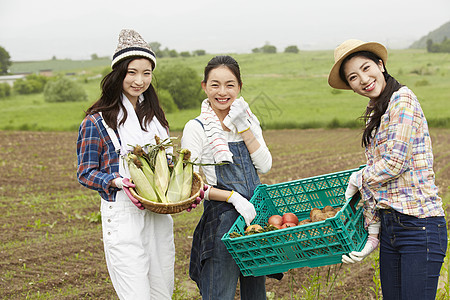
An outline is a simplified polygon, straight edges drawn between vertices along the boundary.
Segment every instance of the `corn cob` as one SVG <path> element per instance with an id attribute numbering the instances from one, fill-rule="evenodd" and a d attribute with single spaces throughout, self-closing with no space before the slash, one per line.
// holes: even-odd
<path id="1" fill-rule="evenodd" d="M 154 173 L 150 166 L 145 153 L 141 146 L 137 145 L 136 145 L 133 150 L 133 154 L 137 157 L 136 158 L 132 157 L 136 165 L 141 169 L 148 180 L 152 185 L 153 187 L 154 183 Z M 139 165 L 136 160 L 137 158 L 139 161 Z"/>
<path id="2" fill-rule="evenodd" d="M 163 145 L 160 145 L 155 160 L 155 187 L 158 191 L 161 196 L 161 200 L 164 204 L 168 202 L 165 196 L 166 191 L 167 191 L 170 179 L 170 171 L 168 165 L 166 153 L 165 149 Z M 160 138 L 155 135 L 155 140 L 157 145 L 160 144 Z"/>
<path id="3" fill-rule="evenodd" d="M 183 162 L 185 153 L 190 150 L 185 149 L 181 149 L 179 157 L 173 169 L 170 180 L 166 196 L 167 196 L 167 200 L 171 203 L 175 203 L 180 201 L 181 200 L 182 200 L 181 196 L 181 192 L 183 183 Z"/>
<path id="4" fill-rule="evenodd" d="M 140 162 L 136 155 L 132 154 L 128 154 L 130 155 L 124 157 L 127 162 L 130 174 L 133 181 L 136 186 L 137 191 L 140 196 L 151 201 L 158 202 L 158 198 L 151 184 L 147 179 L 143 171 L 138 166 Z"/>
<path id="5" fill-rule="evenodd" d="M 137 145 L 136 145 L 133 150 L 133 154 L 135 154 L 139 160 L 141 165 L 139 166 L 142 170 L 150 183 L 152 186 L 158 198 L 158 202 L 167 203 L 167 201 L 165 195 L 165 191 L 166 190 L 162 191 L 156 185 L 156 180 L 157 176 L 155 176 L 155 174 L 149 164 L 150 158 L 144 151 L 141 146 Z"/>
<path id="6" fill-rule="evenodd" d="M 185 165 L 183 169 L 183 181 L 181 193 L 181 199 L 179 200 L 184 200 L 189 198 L 191 194 L 192 184 L 193 170 L 193 166 L 190 162 L 189 164 L 190 156 L 190 151 L 186 149 L 187 150 L 184 156 Z"/>

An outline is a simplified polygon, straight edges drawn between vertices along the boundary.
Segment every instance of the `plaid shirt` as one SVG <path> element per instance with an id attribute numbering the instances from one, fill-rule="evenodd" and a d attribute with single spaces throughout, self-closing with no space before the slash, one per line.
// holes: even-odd
<path id="1" fill-rule="evenodd" d="M 389 105 L 385 113 L 381 118 L 380 126 L 370 146 L 366 147 L 365 153 L 367 160 L 367 166 L 358 172 L 357 180 L 359 188 L 365 201 L 365 214 L 366 226 L 379 220 L 377 209 L 391 208 L 401 213 L 421 218 L 437 216 L 444 216 L 441 199 L 438 195 L 438 190 L 435 184 L 435 175 L 433 169 L 433 160 L 432 147 L 426 119 L 417 98 L 409 88 L 403 87 L 392 95 Z"/>
<path id="2" fill-rule="evenodd" d="M 101 115 L 97 113 L 92 115 L 88 115 L 82 122 L 79 128 L 79 132 L 77 142 L 77 159 L 78 163 L 77 174 L 78 180 L 83 186 L 98 191 L 103 199 L 109 201 L 115 201 L 116 193 L 118 189 L 110 186 L 111 181 L 115 178 L 120 177 L 119 172 L 119 156 L 115 151 L 114 146 L 109 136 L 105 127 L 103 126 Z"/>

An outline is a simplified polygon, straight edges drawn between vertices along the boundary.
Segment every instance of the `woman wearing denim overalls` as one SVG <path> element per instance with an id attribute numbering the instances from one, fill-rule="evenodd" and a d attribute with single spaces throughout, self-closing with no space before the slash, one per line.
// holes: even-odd
<path id="1" fill-rule="evenodd" d="M 337 89 L 350 89 L 370 100 L 363 118 L 366 122 L 362 140 L 367 160 L 367 166 L 350 176 L 346 197 L 350 197 L 359 190 L 364 201 L 364 215 L 369 234 L 368 240 L 363 250 L 344 255 L 342 259 L 344 263 L 354 263 L 362 260 L 374 250 L 380 241 L 380 274 L 383 299 L 387 300 L 396 299 L 435 299 L 440 270 L 445 256 L 447 245 L 447 232 L 442 201 L 438 194 L 433 168 L 433 156 L 430 136 L 426 119 L 417 98 L 409 88 L 402 85 L 387 73 L 385 65 L 388 56 L 386 48 L 381 44 L 373 42 L 368 43 L 357 40 L 347 40 L 335 49 L 335 63 L 330 72 L 328 79 L 330 86 Z"/>
<path id="2" fill-rule="evenodd" d="M 238 279 L 240 279 L 240 291 L 241 299 L 252 299 L 257 300 L 266 299 L 265 276 L 255 277 L 244 277 L 221 240 L 223 234 L 228 231 L 239 215 L 242 215 L 248 226 L 256 215 L 255 208 L 249 201 L 256 187 L 260 182 L 257 172 L 266 173 L 271 169 L 272 158 L 263 138 L 261 128 L 257 119 L 251 112 L 248 105 L 242 97 L 238 98 L 242 84 L 238 63 L 231 56 L 217 56 L 210 60 L 205 69 L 202 87 L 208 98 L 203 101 L 200 116 L 186 124 L 181 142 L 182 147 L 190 150 L 192 154 L 191 159 L 199 163 L 216 164 L 223 162 L 228 164 L 202 167 L 207 182 L 210 187 L 205 191 L 204 212 L 195 230 L 191 253 L 190 276 L 197 284 L 203 299 L 220 300 L 234 299 Z"/>

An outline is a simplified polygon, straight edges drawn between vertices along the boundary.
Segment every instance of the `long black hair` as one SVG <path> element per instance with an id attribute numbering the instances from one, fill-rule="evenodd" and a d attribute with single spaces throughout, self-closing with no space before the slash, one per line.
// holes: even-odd
<path id="1" fill-rule="evenodd" d="M 368 51 L 359 51 L 351 54 L 344 59 L 339 70 L 339 77 L 349 86 L 350 86 L 343 71 L 345 63 L 351 59 L 351 58 L 359 56 L 364 57 L 373 61 L 378 65 L 381 61 L 383 65 L 383 75 L 386 81 L 386 86 L 378 97 L 370 100 L 363 115 L 360 117 L 366 124 L 362 137 L 362 146 L 366 147 L 369 146 L 380 125 L 382 116 L 386 111 L 393 93 L 399 89 L 402 85 L 390 75 L 388 73 L 384 63 L 376 54 Z"/>
<path id="2" fill-rule="evenodd" d="M 129 63 L 135 59 L 143 57 L 130 57 L 116 64 L 111 72 L 104 77 L 101 82 L 101 88 L 102 92 L 100 98 L 86 111 L 86 115 L 102 112 L 103 118 L 110 128 L 116 130 L 118 125 L 123 124 L 127 118 L 127 113 L 122 103 L 123 81 L 127 73 Z M 145 100 L 136 104 L 136 113 L 140 123 L 141 129 L 145 131 L 147 126 L 155 115 L 163 127 L 169 128 L 168 122 L 162 109 L 155 90 L 151 83 L 149 87 L 143 94 Z M 118 124 L 117 120 L 120 109 L 125 113 L 123 117 Z M 151 62 L 153 67 L 153 62 Z"/>

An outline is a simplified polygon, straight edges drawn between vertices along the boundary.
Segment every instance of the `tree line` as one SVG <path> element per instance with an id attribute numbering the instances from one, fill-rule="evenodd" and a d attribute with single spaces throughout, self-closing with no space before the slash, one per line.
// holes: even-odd
<path id="1" fill-rule="evenodd" d="M 201 88 L 198 84 L 201 80 L 198 74 L 192 69 L 184 65 L 175 65 L 171 66 L 163 66 L 156 69 L 153 83 L 157 91 L 162 106 L 165 111 L 169 113 L 184 109 L 195 108 L 203 99 L 203 94 Z M 50 102 L 63 102 L 86 101 L 88 97 L 82 85 L 83 81 L 71 78 L 61 75 L 51 77 L 35 74 L 30 74 L 24 78 L 16 80 L 12 87 L 6 83 L 0 83 L 0 98 L 8 97 L 14 92 L 18 94 L 28 94 L 43 93 L 45 101 Z M 161 44 L 157 42 L 153 42 L 149 44 L 154 51 L 157 57 L 200 56 L 205 55 L 206 51 L 201 49 L 190 52 L 184 51 L 179 53 L 175 50 L 166 48 L 162 49 Z M 0 46 L 0 74 L 8 74 L 8 70 L 12 63 L 9 54 L 4 48 Z M 268 43 L 261 47 L 252 49 L 252 53 L 276 53 L 278 48 Z M 284 52 L 289 53 L 299 53 L 298 46 L 287 46 Z M 108 66 L 102 73 L 103 77 L 111 70 Z M 101 59 L 95 54 L 91 55 L 92 60 Z"/>
<path id="2" fill-rule="evenodd" d="M 427 42 L 427 51 L 431 53 L 450 53 L 450 40 L 446 37 L 444 37 L 443 41 L 440 43 L 434 43 L 432 39 L 428 39 Z"/>
<path id="3" fill-rule="evenodd" d="M 252 53 L 277 53 L 277 50 L 276 46 L 271 45 L 268 43 L 267 43 L 263 46 L 258 48 L 254 48 L 252 49 Z M 299 48 L 295 45 L 289 45 L 291 46 L 288 46 L 284 49 L 284 53 L 299 53 Z"/>
<path id="4" fill-rule="evenodd" d="M 156 69 L 152 83 L 156 89 L 161 105 L 165 112 L 169 113 L 184 109 L 196 108 L 203 99 L 203 94 L 199 83 L 201 79 L 194 69 L 182 64 L 177 64 L 169 66 L 162 66 Z M 89 82 L 88 78 L 59 75 L 50 77 L 37 74 L 31 74 L 23 78 L 17 79 L 11 88 L 7 83 L 0 84 L 0 98 L 9 97 L 13 92 L 21 95 L 43 93 L 45 102 L 65 102 L 88 101 L 88 96 L 83 86 Z M 111 71 L 111 67 L 107 67 L 101 72 L 103 77 Z"/>

